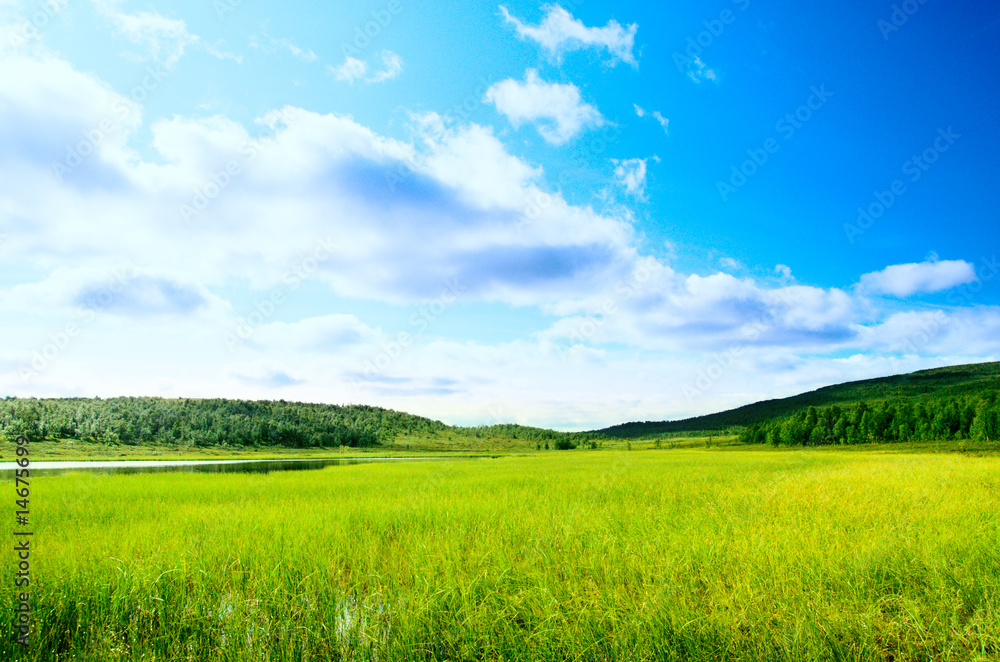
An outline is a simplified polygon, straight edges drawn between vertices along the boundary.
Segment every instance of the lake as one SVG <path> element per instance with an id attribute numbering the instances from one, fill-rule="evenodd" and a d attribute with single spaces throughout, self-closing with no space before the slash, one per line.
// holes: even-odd
<path id="1" fill-rule="evenodd" d="M 408 457 L 404 458 L 341 458 L 319 459 L 235 460 L 187 460 L 167 461 L 147 460 L 117 461 L 31 461 L 30 469 L 32 476 L 42 473 L 48 474 L 81 471 L 103 474 L 122 474 L 179 471 L 225 473 L 267 473 L 275 471 L 304 470 L 316 470 L 330 466 L 385 462 L 448 460 L 472 458 L 452 457 Z M 0 476 L 6 476 L 18 468 L 15 462 L 0 462 Z"/>

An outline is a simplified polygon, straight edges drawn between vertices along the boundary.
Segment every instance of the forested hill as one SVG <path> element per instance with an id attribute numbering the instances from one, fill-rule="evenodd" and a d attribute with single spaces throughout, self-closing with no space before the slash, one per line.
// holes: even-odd
<path id="1" fill-rule="evenodd" d="M 0 399 L 0 436 L 13 437 L 22 434 L 35 438 L 73 439 L 115 444 L 176 444 L 188 446 L 274 446 L 297 447 L 324 446 L 373 446 L 389 441 L 399 434 L 432 433 L 448 429 L 444 423 L 413 415 L 369 406 L 346 406 L 296 403 L 281 401 L 256 401 L 213 399 L 168 399 L 149 397 L 123 397 L 107 399 Z"/>
<path id="2" fill-rule="evenodd" d="M 597 434 L 618 438 L 634 438 L 669 433 L 704 431 L 719 431 L 752 426 L 806 411 L 810 407 L 853 407 L 861 403 L 889 402 L 899 404 L 962 399 L 973 400 L 995 396 L 1000 389 L 1000 362 L 955 366 L 835 385 L 787 398 L 769 400 L 714 414 L 675 421 L 625 423 L 597 431 Z"/>
<path id="3" fill-rule="evenodd" d="M 402 437 L 419 437 L 438 449 L 456 446 L 490 448 L 530 447 L 564 449 L 575 448 L 590 440 L 589 436 L 510 424 L 465 428 L 453 427 L 436 420 L 371 406 L 314 404 L 280 401 L 257 401 L 214 399 L 167 399 L 152 397 L 41 399 L 8 398 L 0 400 L 0 438 L 12 439 L 23 434 L 33 439 L 76 440 L 115 445 L 266 447 L 366 447 L 390 444 Z"/>

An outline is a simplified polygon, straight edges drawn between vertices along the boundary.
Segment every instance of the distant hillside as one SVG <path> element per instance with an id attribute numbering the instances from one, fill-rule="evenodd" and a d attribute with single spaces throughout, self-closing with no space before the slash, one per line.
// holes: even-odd
<path id="1" fill-rule="evenodd" d="M 705 431 L 720 431 L 762 423 L 771 419 L 788 416 L 811 406 L 815 407 L 842 406 L 882 400 L 916 401 L 924 399 L 952 398 L 962 396 L 979 396 L 1000 390 L 1000 363 L 996 362 L 947 367 L 835 385 L 783 399 L 769 400 L 714 414 L 675 421 L 625 423 L 594 432 L 616 438 L 635 438 L 670 433 Z"/>
<path id="2" fill-rule="evenodd" d="M 169 399 L 150 397 L 25 399 L 9 397 L 0 401 L 0 439 L 26 435 L 33 439 L 75 440 L 114 445 L 147 445 L 189 447 L 366 447 L 388 445 L 402 438 L 419 438 L 432 448 L 464 447 L 509 449 L 512 445 L 521 448 L 574 448 L 587 440 L 584 436 L 516 425 L 498 425 L 469 428 L 451 427 L 439 421 L 373 406 L 314 404 L 296 402 L 213 399 Z"/>

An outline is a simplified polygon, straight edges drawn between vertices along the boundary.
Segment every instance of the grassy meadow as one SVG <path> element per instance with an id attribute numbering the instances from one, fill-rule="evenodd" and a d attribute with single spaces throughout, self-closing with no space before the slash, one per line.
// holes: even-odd
<path id="1" fill-rule="evenodd" d="M 1000 458 L 950 454 L 889 454 L 800 450 L 732 450 L 724 448 L 578 452 L 461 461 L 342 466 L 319 471 L 248 474 L 59 475 L 32 479 L 33 641 L 26 655 L 10 636 L 0 641 L 0 660 L 848 660 L 1000 660 Z M 14 613 L 12 551 L 0 564 L 0 613 Z M 0 533 L 11 540 L 12 517 L 4 517 Z"/>

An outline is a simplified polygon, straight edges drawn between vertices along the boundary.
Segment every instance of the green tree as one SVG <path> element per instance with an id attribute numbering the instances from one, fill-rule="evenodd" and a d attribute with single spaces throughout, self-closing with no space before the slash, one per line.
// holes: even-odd
<path id="1" fill-rule="evenodd" d="M 819 418 L 817 410 L 815 406 L 809 406 L 807 412 L 805 421 L 806 429 L 810 431 L 816 427 Z"/>
<path id="2" fill-rule="evenodd" d="M 870 418 L 868 411 L 863 411 L 858 426 L 858 439 L 859 443 L 869 443 L 874 440 Z"/>
<path id="3" fill-rule="evenodd" d="M 838 417 L 833 427 L 833 436 L 835 443 L 844 444 L 847 442 L 847 433 L 848 423 L 846 417 L 841 413 Z"/>
<path id="4" fill-rule="evenodd" d="M 998 412 L 985 401 L 980 401 L 975 411 L 975 415 L 970 427 L 970 435 L 973 440 L 980 441 L 989 441 L 996 440 L 1000 434 L 1000 424 Z"/>

